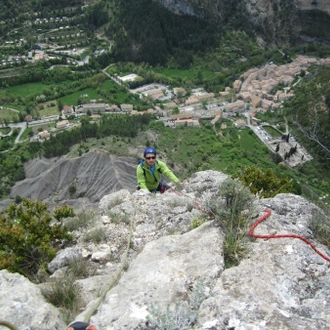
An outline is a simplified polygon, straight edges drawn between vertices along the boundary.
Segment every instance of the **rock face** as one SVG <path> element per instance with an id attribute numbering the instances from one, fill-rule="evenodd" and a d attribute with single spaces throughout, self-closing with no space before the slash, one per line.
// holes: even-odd
<path id="1" fill-rule="evenodd" d="M 206 202 L 215 198 L 220 184 L 228 177 L 222 173 L 214 171 L 197 172 L 184 183 L 182 192 L 168 191 L 161 195 L 136 191 L 132 194 L 124 189 L 105 196 L 101 199 L 94 227 L 101 227 L 107 239 L 99 243 L 87 243 L 83 238 L 83 230 L 74 232 L 75 245 L 60 251 L 49 266 L 53 278 L 60 278 L 71 256 L 86 258 L 95 270 L 90 277 L 76 281 L 81 290 L 84 311 L 75 320 L 83 320 L 94 308 L 104 292 L 104 298 L 89 320 L 99 329 L 106 330 L 160 329 L 166 318 L 178 325 L 177 329 L 256 330 L 294 330 L 298 329 L 325 330 L 329 328 L 330 320 L 329 310 L 330 298 L 330 264 L 301 240 L 289 238 L 273 239 L 251 239 L 248 244 L 248 255 L 237 267 L 226 268 L 224 263 L 223 232 L 212 220 L 195 229 L 190 228 L 192 220 L 203 218 Z M 314 216 L 320 212 L 318 207 L 299 196 L 291 194 L 279 194 L 275 198 L 256 200 L 251 225 L 266 209 L 271 210 L 271 216 L 258 226 L 254 232 L 261 234 L 293 233 L 307 238 L 325 254 L 330 254 L 328 249 L 315 241 L 309 226 Z M 10 293 L 35 286 L 24 279 L 24 286 L 20 275 L 4 273 L 11 286 L 0 284 L 0 319 L 15 321 L 11 316 L 14 309 L 19 320 L 23 320 L 23 316 L 32 321 L 37 315 L 41 323 L 29 329 L 37 330 L 48 328 L 41 325 L 48 312 L 37 314 L 27 306 L 17 305 L 16 294 Z M 61 321 L 54 308 L 53 330 Z M 35 300 L 28 305 L 49 306 L 44 302 L 40 303 L 39 298 L 33 296 Z M 130 234 L 130 222 L 132 222 L 132 232 L 127 258 L 125 258 Z M 124 263 L 125 271 L 119 272 Z M 118 282 L 113 280 L 120 274 Z M 24 324 L 22 329 L 29 328 Z"/>
<path id="2" fill-rule="evenodd" d="M 208 282 L 221 274 L 224 266 L 221 251 L 222 241 L 218 229 L 208 223 L 197 229 L 182 235 L 176 235 L 166 236 L 147 244 L 144 248 L 143 252 L 139 254 L 130 267 L 130 271 L 124 274 L 119 283 L 108 295 L 96 315 L 92 317 L 92 323 L 103 329 L 134 329 L 145 324 L 151 302 L 159 304 L 162 308 L 166 308 L 167 303 L 186 298 L 190 286 L 199 278 Z M 191 263 L 192 259 L 196 262 Z"/>
<path id="3" fill-rule="evenodd" d="M 159 0 L 160 3 L 173 13 L 181 15 L 185 15 L 196 16 L 200 17 L 202 14 L 201 10 L 194 9 L 194 7 L 188 2 L 190 1 L 180 0 Z"/>
<path id="4" fill-rule="evenodd" d="M 301 38 L 305 39 L 314 38 L 329 41 L 330 37 L 329 29 L 330 23 L 330 4 L 328 0 L 313 1 L 305 0 L 282 1 L 280 0 L 248 0 L 244 1 L 232 0 L 161 0 L 157 0 L 169 10 L 177 14 L 193 15 L 204 19 L 214 19 L 218 20 L 220 25 L 224 21 L 246 21 L 255 26 L 256 29 L 264 32 L 259 32 L 259 37 L 263 38 L 269 45 L 284 44 L 291 43 L 290 38 Z"/>
<path id="5" fill-rule="evenodd" d="M 197 0 L 158 0 L 160 3 L 171 11 L 177 14 L 200 15 L 204 11 L 208 13 L 215 11 L 215 13 L 219 12 L 223 10 L 227 7 L 235 4 L 235 1 L 231 1 L 215 0 L 212 1 L 206 0 L 202 2 Z M 279 1 L 261 0 L 246 0 L 244 4 L 248 12 L 252 13 L 251 14 L 259 12 L 259 15 L 264 15 L 271 12 L 278 6 L 278 9 L 281 10 L 280 3 Z M 322 11 L 330 15 L 330 4 L 328 0 L 311 1 L 309 0 L 293 0 L 293 5 L 298 9 L 304 11 L 308 11 L 317 10 Z"/>
<path id="6" fill-rule="evenodd" d="M 301 10 L 309 11 L 310 10 L 319 10 L 325 12 L 329 15 L 330 15 L 330 5 L 329 1 L 325 0 L 312 1 L 306 0 L 294 0 L 296 6 Z"/>
<path id="7" fill-rule="evenodd" d="M 4 270 L 0 270 L 0 319 L 11 323 L 21 330 L 30 329 L 37 329 L 62 330 L 66 328 L 66 325 L 60 317 L 60 312 L 58 309 L 46 302 L 40 290 L 36 285 L 32 284 L 29 280 L 18 274 L 11 274 Z M 0 329 L 8 329 L 1 327 L 0 325 Z"/>

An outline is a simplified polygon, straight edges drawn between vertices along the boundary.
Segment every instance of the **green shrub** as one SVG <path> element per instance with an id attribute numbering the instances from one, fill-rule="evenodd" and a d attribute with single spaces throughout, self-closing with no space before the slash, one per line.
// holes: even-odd
<path id="1" fill-rule="evenodd" d="M 203 214 L 199 214 L 199 215 L 192 219 L 191 224 L 191 228 L 194 229 L 200 226 L 204 223 L 208 221 L 209 219 L 209 217 Z"/>
<path id="2" fill-rule="evenodd" d="M 245 186 L 248 186 L 253 194 L 259 194 L 260 197 L 267 198 L 273 197 L 279 193 L 293 193 L 294 189 L 293 182 L 288 178 L 281 178 L 276 175 L 273 170 L 269 168 L 264 171 L 257 167 L 253 166 L 249 167 L 246 167 L 242 173 L 235 175 L 239 180 L 245 184 Z"/>
<path id="3" fill-rule="evenodd" d="M 255 198 L 248 188 L 245 188 L 241 182 L 231 179 L 227 179 L 220 185 L 218 193 L 218 197 L 207 203 L 206 210 L 209 213 L 213 214 L 215 220 L 219 225 L 223 231 L 224 235 L 224 258 L 226 266 L 230 267 L 238 264 L 240 260 L 246 255 L 247 234 L 248 218 L 245 216 L 243 211 L 250 211 L 246 214 L 252 213 L 251 212 Z"/>
<path id="4" fill-rule="evenodd" d="M 76 187 L 75 183 L 71 183 L 69 186 L 69 192 L 71 198 L 76 192 Z"/>
<path id="5" fill-rule="evenodd" d="M 95 217 L 96 215 L 92 212 L 88 211 L 90 212 L 84 210 L 76 215 L 76 216 L 67 220 L 64 225 L 67 231 L 79 230 L 79 229 L 83 228 L 87 228 L 89 224 L 94 222 L 95 221 Z"/>
<path id="6" fill-rule="evenodd" d="M 27 276 L 32 276 L 36 274 L 41 266 L 45 266 L 55 255 L 61 240 L 66 239 L 72 239 L 61 223 L 51 224 L 53 219 L 48 210 L 46 204 L 38 201 L 33 201 L 23 197 L 21 204 L 11 204 L 0 217 L 0 269 L 6 269 L 12 272 L 18 272 Z M 55 209 L 55 218 L 59 221 L 63 218 L 74 214 L 72 209 L 66 206 Z"/>

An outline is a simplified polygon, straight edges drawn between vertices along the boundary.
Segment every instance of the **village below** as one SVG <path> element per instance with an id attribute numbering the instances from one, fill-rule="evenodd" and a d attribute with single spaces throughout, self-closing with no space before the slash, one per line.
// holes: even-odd
<path id="1" fill-rule="evenodd" d="M 235 81 L 232 88 L 228 87 L 217 95 L 209 93 L 202 88 L 197 88 L 189 91 L 181 87 L 175 88 L 157 83 L 148 84 L 128 91 L 138 98 L 162 102 L 160 106 L 141 111 L 134 109 L 133 104 L 107 104 L 98 99 L 90 100 L 86 103 L 77 106 L 71 105 L 64 105 L 60 115 L 45 116 L 41 118 L 33 118 L 32 114 L 24 117 L 25 125 L 21 123 L 8 123 L 11 128 L 20 127 L 20 133 L 16 140 L 17 143 L 25 128 L 30 127 L 34 134 L 29 137 L 30 141 L 43 141 L 64 130 L 72 129 L 80 125 L 80 116 L 89 116 L 93 121 L 97 121 L 104 115 L 118 114 L 127 115 L 142 115 L 146 113 L 153 114 L 167 126 L 174 128 L 181 126 L 196 128 L 200 127 L 199 119 L 209 120 L 213 126 L 224 119 L 230 119 L 238 129 L 251 128 L 264 144 L 273 152 L 278 152 L 289 167 L 294 167 L 312 158 L 305 148 L 298 143 L 294 136 L 290 135 L 290 130 L 286 123 L 273 126 L 256 118 L 256 113 L 281 112 L 282 103 L 294 95 L 293 89 L 287 86 L 294 86 L 299 83 L 301 72 L 308 72 L 308 68 L 313 64 L 330 64 L 330 59 L 323 59 L 319 60 L 303 56 L 299 56 L 289 64 L 281 65 L 269 63 L 263 67 L 251 69 L 242 75 L 241 79 Z M 120 85 L 136 79 L 139 75 L 132 73 L 124 76 L 110 75 L 105 68 L 105 74 Z M 267 132 L 267 126 L 278 132 L 274 138 L 271 133 Z M 270 93 L 284 83 L 286 87 L 278 89 L 274 96 Z M 295 152 L 289 157 L 284 157 L 294 148 Z M 81 96 L 88 100 L 88 95 Z M 220 128 L 226 128 L 223 123 Z M 7 135 L 13 134 L 11 130 Z M 54 128 L 48 128 L 53 124 Z"/>

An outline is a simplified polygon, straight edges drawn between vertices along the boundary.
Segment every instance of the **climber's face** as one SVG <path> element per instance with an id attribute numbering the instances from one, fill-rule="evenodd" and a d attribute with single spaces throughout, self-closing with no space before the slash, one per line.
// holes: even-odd
<path id="1" fill-rule="evenodd" d="M 156 160 L 156 155 L 152 153 L 149 153 L 145 155 L 144 158 L 148 166 L 151 167 L 153 166 Z"/>

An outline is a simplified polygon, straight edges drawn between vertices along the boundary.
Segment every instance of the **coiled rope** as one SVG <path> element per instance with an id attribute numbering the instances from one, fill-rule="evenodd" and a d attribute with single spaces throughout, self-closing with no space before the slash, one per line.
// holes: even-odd
<path id="1" fill-rule="evenodd" d="M 267 235 L 255 234 L 254 231 L 259 224 L 266 219 L 271 215 L 271 210 L 264 210 L 261 212 L 265 212 L 265 215 L 264 215 L 257 220 L 250 228 L 248 232 L 249 236 L 256 238 L 270 239 L 275 238 L 294 238 L 299 239 L 306 243 L 308 245 L 319 255 L 324 259 L 329 262 L 330 262 L 330 258 L 317 249 L 312 243 L 305 238 L 299 235 L 295 234 L 285 234 Z"/>

